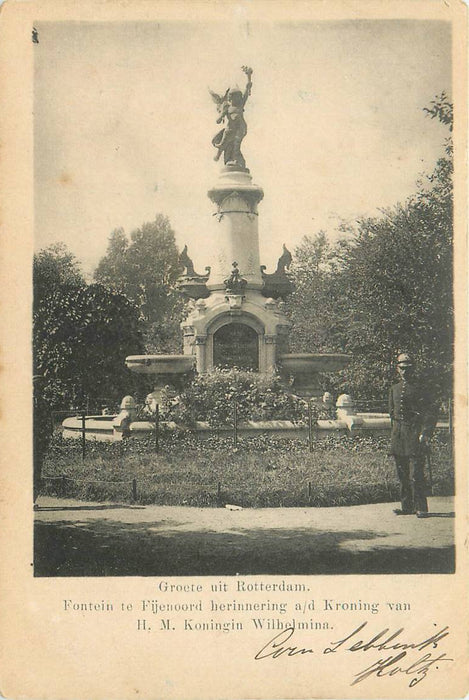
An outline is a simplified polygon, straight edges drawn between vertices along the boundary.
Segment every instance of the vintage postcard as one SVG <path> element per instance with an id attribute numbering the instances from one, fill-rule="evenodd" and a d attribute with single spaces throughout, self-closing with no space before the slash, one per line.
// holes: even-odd
<path id="1" fill-rule="evenodd" d="M 467 6 L 455 0 L 317 1 L 27 2 L 6 1 L 0 8 L 1 195 L 0 396 L 2 443 L 0 478 L 0 695 L 30 700 L 401 698 L 462 698 L 469 692 L 467 513 Z"/>

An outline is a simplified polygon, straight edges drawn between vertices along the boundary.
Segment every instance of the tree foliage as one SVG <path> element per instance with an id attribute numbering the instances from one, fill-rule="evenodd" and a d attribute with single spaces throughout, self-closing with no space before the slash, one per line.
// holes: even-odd
<path id="1" fill-rule="evenodd" d="M 290 337 L 290 351 L 295 352 L 313 352 L 318 351 L 327 352 L 340 351 L 346 342 L 346 332 L 350 322 L 350 318 L 345 299 L 346 289 L 342 289 L 342 282 L 340 274 L 343 251 L 341 244 L 331 245 L 325 232 L 321 231 L 314 237 L 306 235 L 295 249 L 293 263 L 290 270 L 294 281 L 294 290 L 286 300 L 285 309 L 291 320 L 293 327 Z"/>
<path id="2" fill-rule="evenodd" d="M 134 304 L 122 295 L 116 294 L 97 284 L 87 285 L 79 272 L 79 266 L 73 255 L 63 246 L 56 246 L 40 252 L 34 259 L 34 312 L 33 316 L 34 372 L 44 376 L 44 398 L 52 408 L 67 408 L 72 404 L 82 403 L 86 399 L 96 400 L 105 397 L 117 400 L 134 386 L 134 381 L 124 362 L 127 355 L 142 352 L 138 312 Z"/>
<path id="3" fill-rule="evenodd" d="M 433 118 L 437 118 L 441 122 L 447 126 L 451 132 L 453 128 L 453 104 L 449 102 L 446 92 L 443 91 L 440 95 L 430 102 L 430 107 L 424 107 L 423 110 L 425 112 Z"/>
<path id="4" fill-rule="evenodd" d="M 40 251 L 34 256 L 33 263 L 34 296 L 35 300 L 41 299 L 48 294 L 50 290 L 65 285 L 81 287 L 85 284 L 85 280 L 81 270 L 80 264 L 76 257 L 67 249 L 64 243 L 56 243 Z"/>
<path id="5" fill-rule="evenodd" d="M 295 351 L 346 351 L 354 358 L 347 369 L 330 378 L 339 391 L 346 391 L 362 398 L 383 398 L 393 374 L 393 362 L 399 351 L 408 351 L 415 356 L 421 372 L 441 397 L 450 396 L 452 381 L 453 341 L 452 252 L 453 222 L 452 187 L 452 147 L 448 139 L 443 157 L 439 159 L 433 172 L 419 186 L 415 195 L 405 203 L 386 210 L 378 217 L 360 219 L 351 225 L 341 227 L 347 238 L 332 246 L 322 232 L 314 238 L 306 237 L 295 253 L 295 263 L 292 269 L 297 289 L 289 303 L 293 327 L 291 336 L 297 338 Z M 448 125 L 453 110 L 440 98 L 428 112 Z"/>
<path id="6" fill-rule="evenodd" d="M 130 234 L 130 241 L 122 229 L 115 230 L 111 235 L 106 255 L 100 261 L 95 272 L 94 279 L 109 289 L 123 294 L 138 306 L 143 323 L 144 342 L 147 352 L 180 352 L 181 337 L 179 324 L 184 314 L 184 302 L 175 285 L 178 276 L 182 273 L 174 233 L 167 218 L 159 213 L 153 222 L 144 224 Z"/>

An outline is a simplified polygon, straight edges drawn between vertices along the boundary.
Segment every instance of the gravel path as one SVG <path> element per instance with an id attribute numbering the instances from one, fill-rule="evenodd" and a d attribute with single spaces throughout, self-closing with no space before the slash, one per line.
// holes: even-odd
<path id="1" fill-rule="evenodd" d="M 413 573 L 450 572 L 454 570 L 454 526 L 453 499 L 449 497 L 429 498 L 430 518 L 418 519 L 414 516 L 395 516 L 392 509 L 398 504 L 378 504 L 330 508 L 274 508 L 230 510 L 226 508 L 200 508 L 161 506 L 134 506 L 104 503 L 89 503 L 68 499 L 41 497 L 35 516 L 35 575 L 42 576 L 189 575 L 275 574 Z"/>

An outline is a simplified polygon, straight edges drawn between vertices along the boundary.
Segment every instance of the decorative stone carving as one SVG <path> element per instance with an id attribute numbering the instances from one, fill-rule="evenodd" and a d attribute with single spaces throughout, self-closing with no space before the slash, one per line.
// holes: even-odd
<path id="1" fill-rule="evenodd" d="M 270 274 L 265 273 L 266 266 L 262 265 L 261 270 L 263 281 L 263 285 L 262 294 L 267 297 L 272 297 L 276 299 L 280 297 L 283 298 L 292 292 L 293 286 L 285 268 L 289 268 L 292 260 L 292 255 L 283 243 L 283 252 L 278 261 L 276 271 Z"/>
<path id="2" fill-rule="evenodd" d="M 217 204 L 217 212 L 213 213 L 220 222 L 225 214 L 246 214 L 251 221 L 256 217 L 258 217 L 257 204 L 263 196 L 257 188 L 246 189 L 241 192 L 219 188 L 209 191 L 209 198 Z"/>
<path id="3" fill-rule="evenodd" d="M 264 340 L 265 344 L 270 344 L 270 345 L 278 343 L 277 342 L 277 336 L 273 335 L 264 335 Z"/>
<path id="4" fill-rule="evenodd" d="M 228 294 L 238 295 L 243 293 L 245 289 L 248 281 L 241 277 L 241 274 L 238 268 L 238 264 L 236 261 L 232 263 L 232 270 L 229 278 L 224 280 L 225 289 Z"/>
<path id="5" fill-rule="evenodd" d="M 344 421 L 351 432 L 361 429 L 364 425 L 364 421 L 362 417 L 357 415 L 355 404 L 352 397 L 346 394 L 343 394 L 338 397 L 336 404 L 336 409 L 337 419 Z"/>
<path id="6" fill-rule="evenodd" d="M 206 298 L 210 295 L 206 286 L 210 273 L 210 267 L 205 267 L 206 275 L 201 275 L 195 272 L 193 261 L 188 255 L 186 244 L 179 257 L 180 264 L 184 266 L 185 270 L 184 274 L 179 277 L 177 281 L 178 288 L 187 298 L 194 299 Z"/>
<path id="7" fill-rule="evenodd" d="M 242 295 L 229 294 L 225 296 L 225 300 L 228 302 L 230 309 L 241 309 L 244 297 L 243 295 Z"/>
<path id="8" fill-rule="evenodd" d="M 207 309 L 207 307 L 206 303 L 203 299 L 199 299 L 195 304 L 196 310 L 199 316 L 203 316 L 205 313 Z"/>
<path id="9" fill-rule="evenodd" d="M 248 256 L 247 263 L 247 269 L 245 270 L 245 274 L 253 274 L 255 271 L 254 257 L 252 253 L 251 252 Z"/>
<path id="10" fill-rule="evenodd" d="M 219 210 L 224 213 L 248 213 L 250 210 L 249 204 L 238 191 L 234 191 L 226 195 L 219 205 Z"/>
<path id="11" fill-rule="evenodd" d="M 270 311 L 274 311 L 277 309 L 277 305 L 275 300 L 272 298 L 268 298 L 264 305 L 267 310 Z"/>
<path id="12" fill-rule="evenodd" d="M 257 207 L 258 202 L 263 198 L 263 191 L 259 188 L 255 186 L 243 189 L 242 193 L 238 192 L 228 185 L 224 187 L 221 185 L 208 191 L 209 198 L 217 205 L 218 209 L 216 215 L 220 217 L 224 214 L 233 213 L 243 213 L 258 216 Z M 245 205 L 245 209 L 240 209 L 241 202 Z"/>
<path id="13" fill-rule="evenodd" d="M 207 341 L 207 335 L 197 335 L 194 340 L 196 345 L 205 345 Z"/>
<path id="14" fill-rule="evenodd" d="M 136 405 L 135 400 L 132 396 L 128 395 L 121 400 L 120 413 L 113 419 L 112 423 L 114 431 L 114 438 L 118 440 L 129 434 L 130 423 L 136 419 Z"/>
<path id="15" fill-rule="evenodd" d="M 346 394 L 341 394 L 338 398 L 336 404 L 337 412 L 339 417 L 353 414 L 355 411 L 355 404 L 352 397 Z"/>

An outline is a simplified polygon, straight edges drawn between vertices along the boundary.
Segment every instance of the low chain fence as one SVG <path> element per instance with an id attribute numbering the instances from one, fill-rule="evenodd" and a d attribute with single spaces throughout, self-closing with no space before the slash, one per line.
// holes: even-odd
<path id="1" fill-rule="evenodd" d="M 312 402 L 308 402 L 307 411 L 302 421 L 295 421 L 297 428 L 307 432 L 307 440 L 302 442 L 311 453 L 315 448 L 316 442 L 315 428 L 318 419 L 335 419 L 335 408 L 323 408 L 318 411 L 317 407 Z M 215 426 L 210 431 L 218 438 L 222 437 L 231 439 L 232 448 L 238 450 L 244 439 L 240 437 L 240 431 L 248 419 L 240 421 L 238 405 L 234 399 L 232 411 L 232 423 Z M 56 430 L 60 428 L 64 419 L 68 417 L 77 417 L 81 424 L 80 432 L 82 457 L 85 459 L 90 441 L 86 439 L 87 420 L 91 417 L 84 411 L 70 410 L 52 411 L 54 429 Z M 148 434 L 147 448 L 158 452 L 161 446 L 162 441 L 167 434 L 167 430 L 164 426 L 165 417 L 160 414 L 160 408 L 157 404 L 154 413 L 145 417 L 145 421 L 154 425 L 152 435 Z M 452 406 L 450 401 L 447 409 L 438 416 L 438 421 L 442 430 L 448 433 L 449 441 L 452 442 Z M 383 414 L 387 413 L 382 404 L 362 401 L 356 403 L 356 413 L 376 413 Z M 185 432 L 204 440 L 208 439 L 198 436 L 197 430 L 189 430 Z M 122 439 L 129 439 L 129 434 Z M 134 437 L 132 439 L 138 440 L 142 438 Z M 296 440 L 293 436 L 290 440 Z M 266 435 L 267 431 L 261 434 Z M 296 438 L 297 442 L 301 438 Z"/>
<path id="2" fill-rule="evenodd" d="M 220 481 L 206 483 L 202 481 L 192 482 L 178 482 L 178 495 L 172 493 L 171 484 L 157 484 L 147 479 L 109 480 L 72 477 L 65 475 L 41 476 L 44 485 L 43 494 L 63 498 L 77 498 L 85 500 L 106 500 L 113 499 L 136 504 L 160 503 L 162 505 L 189 505 L 223 507 L 235 511 L 254 505 L 251 500 L 246 501 L 246 491 L 243 487 Z M 316 488 L 313 480 L 308 480 L 292 489 L 285 488 L 282 493 L 265 491 L 257 496 L 255 505 L 260 507 L 293 506 L 327 506 L 329 495 Z M 370 502 L 386 500 L 394 501 L 399 499 L 399 487 L 397 481 L 383 481 L 385 482 L 367 483 L 367 493 L 379 493 L 379 498 L 371 498 Z M 180 493 L 185 487 L 188 494 L 187 499 L 181 498 Z M 428 495 L 433 495 L 431 484 L 428 488 Z M 344 483 L 342 487 L 349 489 L 349 485 Z M 338 505 L 342 505 L 339 495 Z M 335 495 L 339 489 L 336 484 Z"/>
<path id="3" fill-rule="evenodd" d="M 333 431 L 326 437 L 316 438 L 317 411 L 310 403 L 294 437 L 286 438 L 265 433 L 250 438 L 244 434 L 237 403 L 234 399 L 230 425 L 216 427 L 210 437 L 202 437 L 194 430 L 168 431 L 157 407 L 152 419 L 153 431 L 144 437 L 129 437 L 112 443 L 86 439 L 87 417 L 85 411 L 67 410 L 53 412 L 57 429 L 50 447 L 42 478 L 44 494 L 93 501 L 117 501 L 138 504 L 182 505 L 224 507 L 235 510 L 241 507 L 312 506 L 345 505 L 367 502 L 398 501 L 399 485 L 391 463 L 385 468 L 378 468 L 362 478 L 355 494 L 353 484 L 346 483 L 355 468 L 341 475 L 340 469 L 334 476 L 333 484 L 319 474 L 319 483 L 309 453 L 321 451 L 319 472 L 326 453 L 333 454 L 358 453 L 354 464 L 358 469 L 376 452 L 387 462 L 388 436 Z M 236 469 L 231 471 L 232 479 L 228 476 L 208 481 L 202 472 L 188 480 L 184 461 L 192 455 L 201 462 L 200 456 L 208 452 L 210 460 L 239 459 L 239 465 L 250 460 L 263 465 L 266 470 L 276 470 L 276 460 L 289 459 L 292 478 L 288 485 L 274 480 L 267 488 L 259 482 L 246 497 L 246 489 L 238 485 Z M 452 440 L 449 430 L 436 431 L 434 441 L 434 454 L 426 457 L 428 495 L 444 495 L 452 489 Z M 66 416 L 78 416 L 79 439 L 63 439 L 58 429 Z M 174 458 L 178 464 L 177 476 L 172 473 Z M 159 465 L 166 471 L 161 475 Z M 300 462 L 304 474 L 299 473 Z M 130 472 L 128 478 L 123 465 Z"/>

